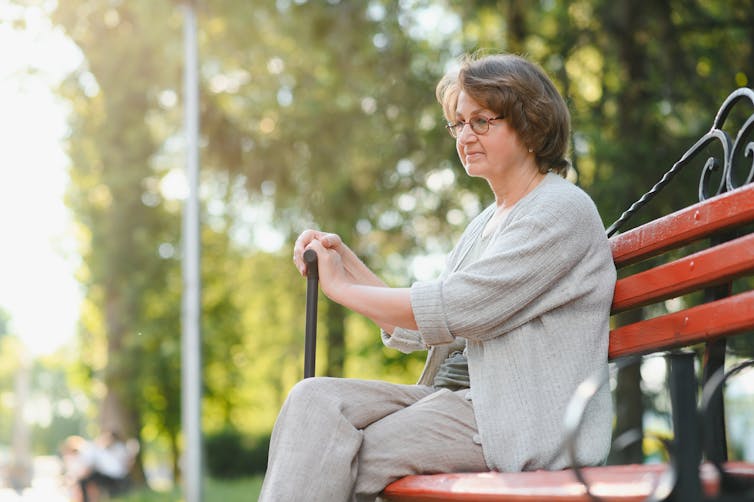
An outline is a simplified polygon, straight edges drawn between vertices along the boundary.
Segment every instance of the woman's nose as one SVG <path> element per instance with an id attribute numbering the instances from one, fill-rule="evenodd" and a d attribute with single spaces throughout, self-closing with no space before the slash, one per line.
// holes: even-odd
<path id="1" fill-rule="evenodd" d="M 468 143 L 471 139 L 475 140 L 478 139 L 476 134 L 474 132 L 471 127 L 469 123 L 464 123 L 461 129 L 458 134 L 458 139 L 460 143 Z"/>

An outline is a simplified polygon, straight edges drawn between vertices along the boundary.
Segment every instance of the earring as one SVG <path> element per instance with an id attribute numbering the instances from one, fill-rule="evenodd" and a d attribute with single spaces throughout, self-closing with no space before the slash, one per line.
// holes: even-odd
<path id="1" fill-rule="evenodd" d="M 533 151 L 532 147 L 531 149 L 530 147 L 528 150 L 529 153 L 532 153 Z"/>

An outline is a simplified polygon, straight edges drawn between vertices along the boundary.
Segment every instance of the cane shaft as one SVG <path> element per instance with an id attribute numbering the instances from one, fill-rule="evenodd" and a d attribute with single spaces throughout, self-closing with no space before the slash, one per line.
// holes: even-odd
<path id="1" fill-rule="evenodd" d="M 304 378 L 308 378 L 314 376 L 315 368 L 316 346 L 317 314 L 318 290 L 318 269 L 316 252 L 312 250 L 307 250 L 304 254 L 304 260 L 307 266 L 306 318 L 305 339 Z"/>

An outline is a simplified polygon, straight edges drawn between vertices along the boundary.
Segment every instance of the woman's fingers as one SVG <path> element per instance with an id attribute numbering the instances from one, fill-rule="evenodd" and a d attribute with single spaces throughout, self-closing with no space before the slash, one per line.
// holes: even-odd
<path id="1" fill-rule="evenodd" d="M 342 242 L 338 234 L 330 233 L 322 234 L 319 240 L 325 248 L 334 249 L 338 248 Z"/>
<path id="2" fill-rule="evenodd" d="M 332 299 L 332 294 L 344 278 L 344 274 L 343 265 L 339 253 L 334 249 L 325 247 L 319 239 L 314 239 L 307 247 L 308 250 L 312 250 L 317 253 L 319 278 L 320 284 L 324 293 Z"/>
<path id="3" fill-rule="evenodd" d="M 306 275 L 306 265 L 303 259 L 303 254 L 311 242 L 319 237 L 320 232 L 311 229 L 307 229 L 301 233 L 294 243 L 293 256 L 293 260 L 296 267 L 299 271 L 301 275 Z"/>
<path id="4" fill-rule="evenodd" d="M 340 238 L 337 234 L 323 232 L 311 229 L 307 229 L 300 234 L 294 243 L 293 260 L 296 267 L 302 276 L 306 276 L 306 264 L 303 259 L 303 254 L 305 250 L 309 248 L 313 241 L 320 242 L 323 248 L 331 249 L 337 251 L 342 242 Z"/>

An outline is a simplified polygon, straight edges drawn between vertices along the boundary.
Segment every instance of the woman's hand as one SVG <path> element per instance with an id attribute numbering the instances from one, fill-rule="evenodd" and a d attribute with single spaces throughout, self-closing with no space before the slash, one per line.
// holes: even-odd
<path id="1" fill-rule="evenodd" d="M 347 272 L 340 254 L 336 248 L 329 248 L 324 245 L 321 240 L 315 239 L 310 242 L 306 248 L 315 251 L 317 255 L 317 261 L 319 280 L 320 286 L 325 295 L 332 300 L 339 303 L 343 303 L 342 299 L 347 288 L 354 283 L 353 277 Z"/>
<path id="2" fill-rule="evenodd" d="M 356 282 L 355 278 L 348 272 L 345 262 L 352 256 L 356 258 L 352 251 L 345 245 L 337 234 L 323 232 L 309 229 L 301 233 L 294 245 L 293 259 L 301 274 L 305 276 L 307 272 L 307 266 L 303 258 L 304 252 L 309 249 L 316 252 L 318 260 L 318 269 L 320 286 L 325 294 L 334 301 L 338 301 L 338 295 L 348 284 Z"/>
<path id="3" fill-rule="evenodd" d="M 348 249 L 337 234 L 328 233 L 310 229 L 307 229 L 301 233 L 294 243 L 293 258 L 294 263 L 302 276 L 306 276 L 307 271 L 306 264 L 303 259 L 303 253 L 314 240 L 319 241 L 323 248 L 332 250 L 340 254 L 344 250 Z"/>
<path id="4" fill-rule="evenodd" d="M 328 298 L 373 320 L 383 329 L 389 333 L 397 326 L 413 329 L 417 329 L 410 302 L 410 293 L 408 288 L 390 288 L 365 265 L 348 246 L 344 244 L 338 235 L 309 229 L 301 233 L 294 243 L 293 261 L 300 273 L 305 276 L 307 269 L 302 255 L 308 248 L 317 252 L 318 262 L 319 282 L 323 292 Z"/>

